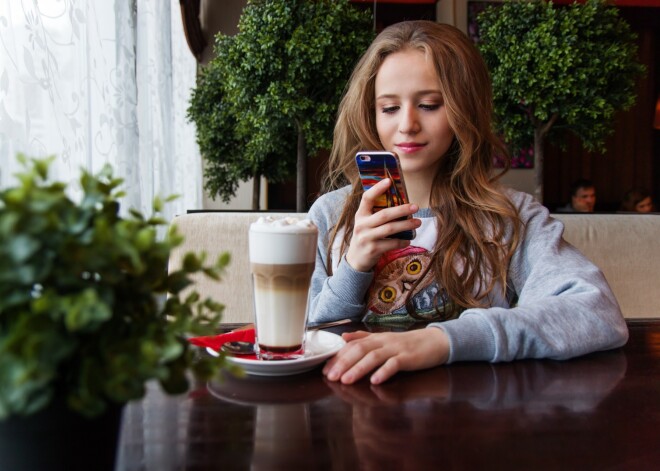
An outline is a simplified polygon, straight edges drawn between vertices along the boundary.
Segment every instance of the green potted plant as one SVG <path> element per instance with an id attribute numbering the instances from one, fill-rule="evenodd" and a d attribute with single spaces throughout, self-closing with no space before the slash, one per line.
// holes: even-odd
<path id="1" fill-rule="evenodd" d="M 44 469 L 33 460 L 45 454 L 49 469 L 105 469 L 98 457 L 91 467 L 74 458 L 102 452 L 96 450 L 108 441 L 107 470 L 113 467 L 121 406 L 144 395 L 146 381 L 158 381 L 169 394 L 186 391 L 190 371 L 205 377 L 223 365 L 224 358 L 203 357 L 190 347 L 184 335 L 208 335 L 217 326 L 223 306 L 193 293 L 183 298 L 179 294 L 191 283 L 189 275 L 200 271 L 218 280 L 230 259 L 227 253 L 214 263 L 206 264 L 203 254 L 187 254 L 182 270 L 167 273 L 169 251 L 183 241 L 174 229 L 159 237 L 159 227 L 167 223 L 158 216 L 164 201 L 154 201 L 154 216 L 147 218 L 132 209 L 125 217 L 120 214 L 121 179 L 114 178 L 109 165 L 95 175 L 82 171 L 79 189 L 48 180 L 49 159 L 41 160 L 19 157 L 26 171 L 18 175 L 19 185 L 0 191 L 0 469 Z M 78 451 L 64 453 L 66 434 Z M 98 423 L 103 434 L 99 439 L 87 427 Z M 68 195 L 77 191 L 83 194 L 77 202 Z M 22 450 L 21 437 L 31 442 Z M 34 442 L 43 437 L 48 445 Z"/>
<path id="2" fill-rule="evenodd" d="M 543 144 L 547 140 L 561 145 L 567 131 L 575 134 L 588 150 L 604 150 L 605 137 L 612 132 L 615 112 L 627 109 L 635 103 L 635 84 L 645 67 L 637 61 L 634 34 L 625 20 L 619 17 L 617 8 L 602 0 L 594 0 L 557 7 L 550 1 L 508 1 L 488 7 L 478 17 L 479 47 L 491 71 L 493 84 L 493 96 L 498 128 L 514 152 L 534 145 L 535 195 L 540 202 L 543 196 Z"/>
<path id="3" fill-rule="evenodd" d="M 307 211 L 307 158 L 330 146 L 337 107 L 347 80 L 360 55 L 366 50 L 374 35 L 370 12 L 361 12 L 347 1 L 327 0 L 277 0 L 251 1 L 243 9 L 236 36 L 216 35 L 215 58 L 201 70 L 187 115 L 197 125 L 197 140 L 205 160 L 205 188 L 211 197 L 219 196 L 227 203 L 235 193 L 239 182 L 254 178 L 252 209 L 258 209 L 260 176 L 264 176 L 273 182 L 281 182 L 296 174 L 297 212 Z"/>

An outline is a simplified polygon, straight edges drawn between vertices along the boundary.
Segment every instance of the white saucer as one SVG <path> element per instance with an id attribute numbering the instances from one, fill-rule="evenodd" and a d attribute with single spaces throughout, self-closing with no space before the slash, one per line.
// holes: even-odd
<path id="1" fill-rule="evenodd" d="M 339 335 L 325 331 L 318 330 L 316 331 L 308 331 L 306 334 L 304 357 L 292 360 L 279 360 L 267 361 L 256 359 L 248 359 L 237 356 L 232 356 L 228 355 L 225 357 L 227 362 L 240 366 L 248 375 L 269 376 L 284 376 L 302 373 L 310 370 L 322 363 L 336 353 L 345 345 L 345 341 Z M 206 350 L 212 355 L 217 356 L 217 352 L 212 349 L 208 348 Z"/>

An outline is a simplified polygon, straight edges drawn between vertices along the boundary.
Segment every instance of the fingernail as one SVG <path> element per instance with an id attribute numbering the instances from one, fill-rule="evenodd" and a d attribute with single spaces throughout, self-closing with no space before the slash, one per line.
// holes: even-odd
<path id="1" fill-rule="evenodd" d="M 411 211 L 416 212 L 420 209 L 419 208 L 417 205 L 413 204 L 412 203 L 410 207 Z"/>

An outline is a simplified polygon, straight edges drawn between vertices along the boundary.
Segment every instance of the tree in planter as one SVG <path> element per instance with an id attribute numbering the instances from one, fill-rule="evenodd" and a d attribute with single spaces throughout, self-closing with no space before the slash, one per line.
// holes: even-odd
<path id="1" fill-rule="evenodd" d="M 574 3 L 565 7 L 557 8 L 550 2 L 536 0 L 529 2 L 513 1 L 487 8 L 478 18 L 480 49 L 491 71 L 493 83 L 494 105 L 498 128 L 514 152 L 534 144 L 536 198 L 542 202 L 543 190 L 543 146 L 545 138 L 561 145 L 566 131 L 574 132 L 588 150 L 604 150 L 605 137 L 612 132 L 614 113 L 631 107 L 635 100 L 635 81 L 644 72 L 644 67 L 636 61 L 635 37 L 626 22 L 619 17 L 616 8 L 607 6 L 605 0 L 588 0 L 583 4 Z"/>
<path id="2" fill-rule="evenodd" d="M 254 178 L 252 208 L 258 210 L 260 177 L 264 176 L 274 182 L 282 182 L 297 171 L 297 211 L 307 211 L 307 156 L 330 147 L 336 110 L 346 82 L 357 59 L 368 46 L 373 36 L 370 13 L 360 12 L 346 1 L 328 0 L 254 0 L 247 3 L 239 22 L 239 32 L 236 36 L 216 35 L 216 56 L 202 72 L 192 95 L 188 116 L 197 126 L 197 136 L 201 151 L 206 161 L 205 188 L 213 198 L 218 194 L 226 203 L 234 195 L 239 182 Z"/>

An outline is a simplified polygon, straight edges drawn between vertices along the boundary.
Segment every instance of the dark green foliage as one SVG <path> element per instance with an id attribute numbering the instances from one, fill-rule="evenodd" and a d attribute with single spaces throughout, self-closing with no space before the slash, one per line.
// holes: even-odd
<path id="1" fill-rule="evenodd" d="M 213 370 L 208 359 L 193 360 L 194 353 L 182 334 L 208 334 L 218 322 L 223 306 L 210 300 L 201 300 L 195 292 L 181 299 L 180 292 L 190 284 L 189 274 L 201 272 L 218 280 L 230 258 L 226 254 L 212 265 L 205 264 L 203 255 L 188 254 L 184 270 L 168 273 L 168 260 L 171 249 L 183 241 L 174 229 L 163 241 L 157 237 L 157 228 L 166 223 L 157 215 L 164 201 L 154 201 L 155 216 L 146 218 L 133 210 L 127 218 L 119 215 L 120 179 L 114 178 L 108 165 L 95 176 L 83 171 L 80 181 L 83 197 L 76 203 L 67 194 L 66 185 L 47 180 L 49 160 L 28 160 L 20 156 L 26 171 L 19 175 L 20 185 L 0 191 L 0 419 L 13 414 L 30 414 L 44 407 L 56 393 L 64 395 L 72 409 L 90 417 L 101 413 L 109 402 L 122 403 L 143 396 L 146 380 L 157 379 L 167 392 L 183 392 L 187 387 L 186 373 L 191 368 L 208 374 Z"/>
<path id="2" fill-rule="evenodd" d="M 330 147 L 338 103 L 353 66 L 373 38 L 370 14 L 358 11 L 344 0 L 266 0 L 248 2 L 239 21 L 239 32 L 236 36 L 217 35 L 215 47 L 216 56 L 200 74 L 197 86 L 193 91 L 188 116 L 196 124 L 198 143 L 206 161 L 205 188 L 212 198 L 219 196 L 227 203 L 234 194 L 239 182 L 260 175 L 279 183 L 295 174 L 298 134 L 303 133 L 308 156 L 315 155 L 318 150 Z"/>
<path id="3" fill-rule="evenodd" d="M 499 128 L 515 150 L 531 145 L 536 131 L 539 138 L 561 139 L 562 131 L 571 131 L 579 137 L 587 149 L 603 150 L 605 137 L 612 131 L 615 111 L 629 108 L 635 102 L 635 82 L 645 68 L 636 61 L 636 46 L 629 25 L 618 16 L 618 10 L 602 0 L 589 0 L 584 4 L 556 7 L 551 2 L 537 1 L 528 2 L 514 1 L 486 9 L 478 18 L 481 42 L 480 49 L 492 73 L 495 109 Z"/>

